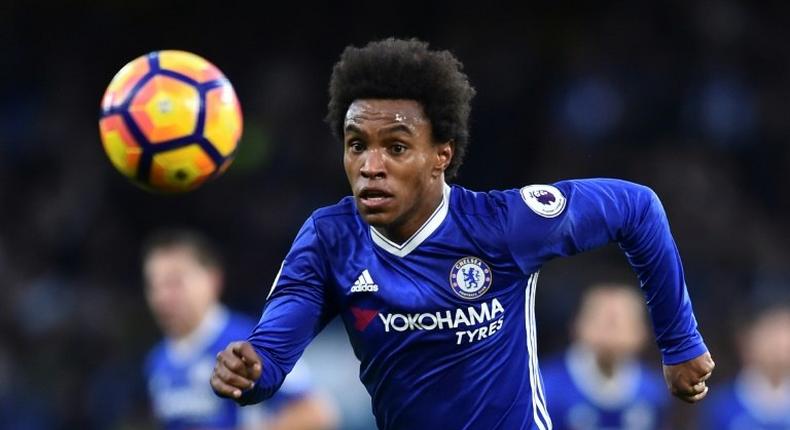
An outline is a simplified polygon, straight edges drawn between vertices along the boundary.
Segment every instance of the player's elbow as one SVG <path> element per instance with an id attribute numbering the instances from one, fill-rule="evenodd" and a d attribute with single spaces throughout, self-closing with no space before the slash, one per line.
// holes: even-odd
<path id="1" fill-rule="evenodd" d="M 651 187 L 640 184 L 633 184 L 637 195 L 635 201 L 638 202 L 637 207 L 642 219 L 649 219 L 653 220 L 666 218 L 666 214 L 661 200 L 656 192 Z"/>

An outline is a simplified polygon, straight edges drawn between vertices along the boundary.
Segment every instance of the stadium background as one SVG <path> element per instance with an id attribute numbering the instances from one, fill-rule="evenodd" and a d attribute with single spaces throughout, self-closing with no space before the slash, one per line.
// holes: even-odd
<path id="1" fill-rule="evenodd" d="M 790 192 L 790 125 L 787 102 L 790 97 L 790 6 L 787 2 L 677 1 L 661 2 L 535 2 L 516 9 L 487 2 L 316 4 L 269 2 L 255 6 L 232 2 L 3 2 L 0 6 L 0 423 L 0 428 L 138 428 L 145 425 L 145 406 L 137 379 L 141 358 L 158 335 L 142 299 L 138 249 L 142 236 L 158 226 L 183 225 L 203 230 L 217 242 L 228 261 L 226 301 L 238 309 L 257 315 L 279 264 L 301 222 L 318 206 L 331 204 L 347 193 L 339 148 L 322 121 L 327 101 L 326 87 L 332 65 L 345 46 L 388 36 L 416 36 L 453 51 L 463 62 L 478 93 L 472 108 L 472 146 L 457 183 L 475 189 L 507 188 L 574 177 L 613 176 L 648 184 L 662 197 L 683 258 L 698 319 L 719 367 L 711 385 L 730 377 L 738 366 L 733 339 L 739 316 L 764 303 L 787 299 L 790 288 Z M 98 104 L 104 89 L 119 67 L 144 52 L 167 48 L 191 50 L 215 62 L 234 83 L 245 114 L 245 131 L 237 161 L 222 179 L 188 195 L 165 197 L 144 193 L 116 173 L 101 149 L 97 128 Z M 574 295 L 589 282 L 628 275 L 625 259 L 613 248 L 549 265 L 542 275 L 537 309 L 540 351 L 547 354 L 564 346 Z M 694 428 L 694 409 L 676 403 L 676 428 Z M 659 366 L 654 345 L 646 355 Z M 354 376 L 354 368 L 337 373 Z"/>

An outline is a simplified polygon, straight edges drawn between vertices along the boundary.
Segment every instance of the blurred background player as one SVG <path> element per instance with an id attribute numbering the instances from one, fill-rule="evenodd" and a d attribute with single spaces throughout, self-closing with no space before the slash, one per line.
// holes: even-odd
<path id="1" fill-rule="evenodd" d="M 571 331 L 573 342 L 563 355 L 548 360 L 542 368 L 546 391 L 548 408 L 556 430 L 589 430 L 608 429 L 650 430 L 661 428 L 668 399 L 663 380 L 659 374 L 646 368 L 639 360 L 639 354 L 648 339 L 643 300 L 635 288 L 624 284 L 595 284 L 584 293 Z"/>
<path id="2" fill-rule="evenodd" d="M 164 230 L 149 237 L 143 248 L 143 266 L 146 299 L 157 323 L 166 337 L 149 354 L 145 368 L 149 394 L 154 415 L 165 429 L 222 429 L 315 430 L 334 428 L 336 419 L 333 409 L 325 400 L 311 391 L 305 366 L 301 365 L 287 378 L 279 391 L 270 401 L 258 406 L 240 408 L 232 401 L 215 396 L 208 382 L 212 371 L 216 355 L 230 341 L 245 338 L 254 325 L 254 321 L 230 311 L 218 302 L 224 278 L 220 258 L 206 238 L 195 232 L 184 230 Z"/>
<path id="3" fill-rule="evenodd" d="M 790 304 L 773 305 L 756 314 L 750 323 L 746 325 L 739 337 L 738 347 L 743 365 L 734 380 L 715 390 L 715 394 L 702 411 L 701 429 L 728 430 L 790 430 Z"/>

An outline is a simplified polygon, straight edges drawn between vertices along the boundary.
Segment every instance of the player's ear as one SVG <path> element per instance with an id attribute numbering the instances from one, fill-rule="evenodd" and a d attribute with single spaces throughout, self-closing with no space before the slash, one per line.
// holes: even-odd
<path id="1" fill-rule="evenodd" d="M 446 170 L 452 160 L 455 143 L 453 140 L 449 140 L 449 141 L 435 145 L 436 155 L 436 161 L 433 170 L 434 177 L 437 177 Z"/>

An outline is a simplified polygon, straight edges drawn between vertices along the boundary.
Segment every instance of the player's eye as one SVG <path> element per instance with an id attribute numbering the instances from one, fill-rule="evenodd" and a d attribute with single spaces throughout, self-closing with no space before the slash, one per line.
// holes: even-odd
<path id="1" fill-rule="evenodd" d="M 394 143 L 390 148 L 391 152 L 395 154 L 403 154 L 407 149 L 406 145 L 405 145 L 401 143 Z"/>
<path id="2" fill-rule="evenodd" d="M 365 147 L 363 143 L 361 141 L 357 140 L 350 140 L 347 144 L 348 149 L 352 152 L 355 153 L 360 153 L 364 151 Z"/>

